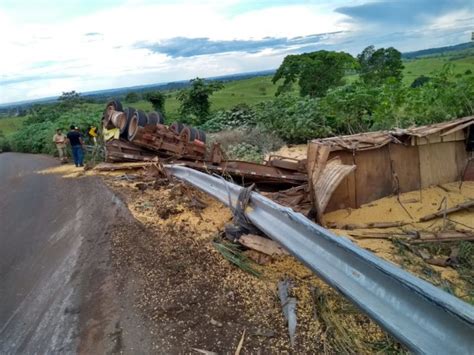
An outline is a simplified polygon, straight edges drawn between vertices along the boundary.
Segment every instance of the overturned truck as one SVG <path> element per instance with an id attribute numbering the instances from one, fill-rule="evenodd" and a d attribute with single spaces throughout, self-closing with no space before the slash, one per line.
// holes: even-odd
<path id="1" fill-rule="evenodd" d="M 152 161 L 158 158 L 169 163 L 176 163 L 200 170 L 241 179 L 245 182 L 275 183 L 286 185 L 300 185 L 306 182 L 307 178 L 305 162 L 289 158 L 273 156 L 263 164 L 228 159 L 218 143 L 214 143 L 210 149 L 206 146 L 206 136 L 204 132 L 195 128 L 179 123 L 165 125 L 161 114 L 154 112 L 148 113 L 130 108 L 123 109 L 119 101 L 112 101 L 107 104 L 102 120 L 106 145 L 106 160 L 110 162 L 127 161 Z"/>
<path id="2" fill-rule="evenodd" d="M 426 187 L 455 181 L 474 180 L 474 163 L 472 153 L 474 146 L 474 115 L 450 121 L 424 126 L 318 139 L 308 142 L 307 159 L 295 159 L 271 154 L 263 164 L 228 159 L 218 143 L 206 146 L 206 133 L 178 122 L 165 126 L 163 116 L 157 112 L 146 113 L 132 108 L 124 108 L 117 100 L 107 103 L 102 119 L 106 141 L 106 160 L 110 162 L 127 161 L 154 161 L 159 159 L 165 162 L 178 164 L 213 174 L 229 176 L 243 184 L 250 182 L 276 185 L 278 192 L 271 194 L 273 199 L 308 215 L 316 216 L 317 221 L 324 212 L 345 208 L 357 208 L 364 204 L 389 195 L 422 189 Z"/>

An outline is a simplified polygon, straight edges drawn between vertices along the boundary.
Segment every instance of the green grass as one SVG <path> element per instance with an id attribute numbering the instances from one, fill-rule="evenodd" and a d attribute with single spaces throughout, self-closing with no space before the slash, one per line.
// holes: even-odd
<path id="1" fill-rule="evenodd" d="M 403 80 L 405 84 L 411 84 L 415 79 L 421 75 L 429 76 L 435 72 L 441 70 L 445 64 L 452 64 L 454 73 L 463 75 L 469 69 L 474 70 L 474 55 L 473 55 L 462 58 L 450 60 L 455 57 L 444 56 L 446 57 L 434 57 L 409 60 L 404 61 L 405 68 L 404 71 L 404 76 Z"/>
<path id="2" fill-rule="evenodd" d="M 22 127 L 24 122 L 25 121 L 27 117 L 9 117 L 5 118 L 0 118 L 0 131 L 6 136 L 7 136 L 13 133 Z"/>

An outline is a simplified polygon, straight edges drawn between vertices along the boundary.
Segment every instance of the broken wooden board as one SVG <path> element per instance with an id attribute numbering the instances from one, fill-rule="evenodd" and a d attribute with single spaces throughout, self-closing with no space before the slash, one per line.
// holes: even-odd
<path id="1" fill-rule="evenodd" d="M 463 203 L 457 205 L 453 207 L 430 214 L 420 218 L 420 222 L 423 222 L 432 220 L 436 218 L 443 217 L 443 216 L 473 207 L 474 207 L 474 200 L 470 200 Z"/>
<path id="2" fill-rule="evenodd" d="M 241 244 L 250 249 L 252 249 L 270 256 L 289 255 L 289 253 L 278 243 L 270 239 L 265 238 L 257 235 L 251 234 L 241 235 L 238 240 Z"/>
<path id="3" fill-rule="evenodd" d="M 135 170 L 150 166 L 153 163 L 147 162 L 132 162 L 128 163 L 101 163 L 97 165 L 93 168 L 93 170 L 100 171 L 107 171 L 128 170 Z"/>

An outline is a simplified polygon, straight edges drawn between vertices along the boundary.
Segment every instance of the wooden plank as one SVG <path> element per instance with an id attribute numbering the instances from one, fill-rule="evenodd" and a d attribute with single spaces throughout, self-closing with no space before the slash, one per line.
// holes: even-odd
<path id="1" fill-rule="evenodd" d="M 442 136 L 446 136 L 458 131 L 462 130 L 467 127 L 473 124 L 474 124 L 474 120 L 469 120 L 471 121 L 466 122 L 463 124 L 457 126 L 449 130 L 442 134 L 440 135 Z"/>
<path id="2" fill-rule="evenodd" d="M 412 191 L 419 189 L 421 182 L 419 166 L 419 154 L 418 147 L 414 146 L 406 146 L 399 144 L 390 144 L 389 146 L 390 156 L 392 163 L 393 172 L 397 174 L 399 181 L 400 193 Z"/>
<path id="3" fill-rule="evenodd" d="M 278 243 L 270 239 L 266 238 L 256 235 L 251 234 L 243 235 L 237 241 L 248 248 L 252 249 L 270 256 L 285 255 L 289 255 L 289 253 Z"/>
<path id="4" fill-rule="evenodd" d="M 355 157 L 355 163 L 357 167 L 355 171 L 356 187 L 356 199 L 357 207 L 374 200 L 390 195 L 393 191 L 392 182 L 392 176 L 390 162 L 390 158 L 388 146 L 385 146 L 380 149 L 359 152 Z"/>
<path id="5" fill-rule="evenodd" d="M 421 137 L 417 137 L 417 145 L 422 145 L 438 143 L 442 141 L 439 131 L 435 133 L 425 136 Z"/>
<path id="6" fill-rule="evenodd" d="M 452 207 L 448 209 L 439 211 L 435 213 L 430 214 L 420 218 L 419 221 L 422 222 L 428 221 L 453 213 L 464 210 L 474 207 L 474 200 L 470 200 Z"/>
<path id="7" fill-rule="evenodd" d="M 421 181 L 421 187 L 425 188 L 429 186 L 452 182 L 457 180 L 459 176 L 458 168 L 456 158 L 456 145 L 461 142 L 445 142 L 419 146 L 420 173 Z"/>

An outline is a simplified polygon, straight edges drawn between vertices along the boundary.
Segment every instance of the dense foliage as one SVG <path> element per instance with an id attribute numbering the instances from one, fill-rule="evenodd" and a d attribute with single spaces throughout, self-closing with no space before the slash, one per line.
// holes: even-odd
<path id="1" fill-rule="evenodd" d="M 154 92 L 149 92 L 144 94 L 144 98 L 145 100 L 150 102 L 155 110 L 163 114 L 164 116 L 165 112 L 165 107 L 166 95 L 159 91 L 152 91 Z"/>
<path id="2" fill-rule="evenodd" d="M 246 128 L 251 127 L 256 125 L 256 112 L 252 108 L 245 104 L 240 104 L 229 110 L 224 110 L 218 111 L 211 115 L 205 123 L 201 125 L 201 129 L 202 129 L 208 132 L 215 132 L 227 130 L 235 128 Z"/>
<path id="3" fill-rule="evenodd" d="M 223 84 L 219 82 L 213 81 L 210 82 L 200 78 L 191 79 L 191 87 L 180 91 L 177 96 L 178 100 L 181 102 L 180 113 L 183 116 L 191 116 L 190 123 L 197 124 L 203 123 L 209 115 L 210 111 L 210 105 L 209 98 L 214 92 L 223 88 Z"/>
<path id="4" fill-rule="evenodd" d="M 99 127 L 102 110 L 100 106 L 88 104 L 80 104 L 80 103 L 66 110 L 62 108 L 61 104 L 56 104 L 44 105 L 32 111 L 23 128 L 9 137 L 9 142 L 12 150 L 20 152 L 55 154 L 56 150 L 55 146 L 52 141 L 53 136 L 58 128 L 62 129 L 66 134 L 71 124 L 77 126 L 84 134 L 88 127 L 92 125 Z"/>
<path id="5" fill-rule="evenodd" d="M 320 97 L 325 95 L 328 89 L 343 84 L 343 78 L 347 70 L 354 68 L 356 62 L 350 54 L 343 52 L 338 52 L 321 50 L 321 51 L 286 56 L 272 79 L 273 83 L 276 83 L 283 78 L 283 82 L 279 87 L 277 91 L 277 96 L 283 93 L 291 91 L 294 83 L 298 82 L 301 96 Z"/>
<path id="6" fill-rule="evenodd" d="M 380 85 L 388 79 L 392 79 L 400 82 L 402 78 L 402 71 L 404 67 L 402 61 L 400 52 L 392 47 L 375 49 L 375 46 L 367 46 L 357 57 L 359 64 L 359 72 L 361 80 L 367 84 Z"/>

